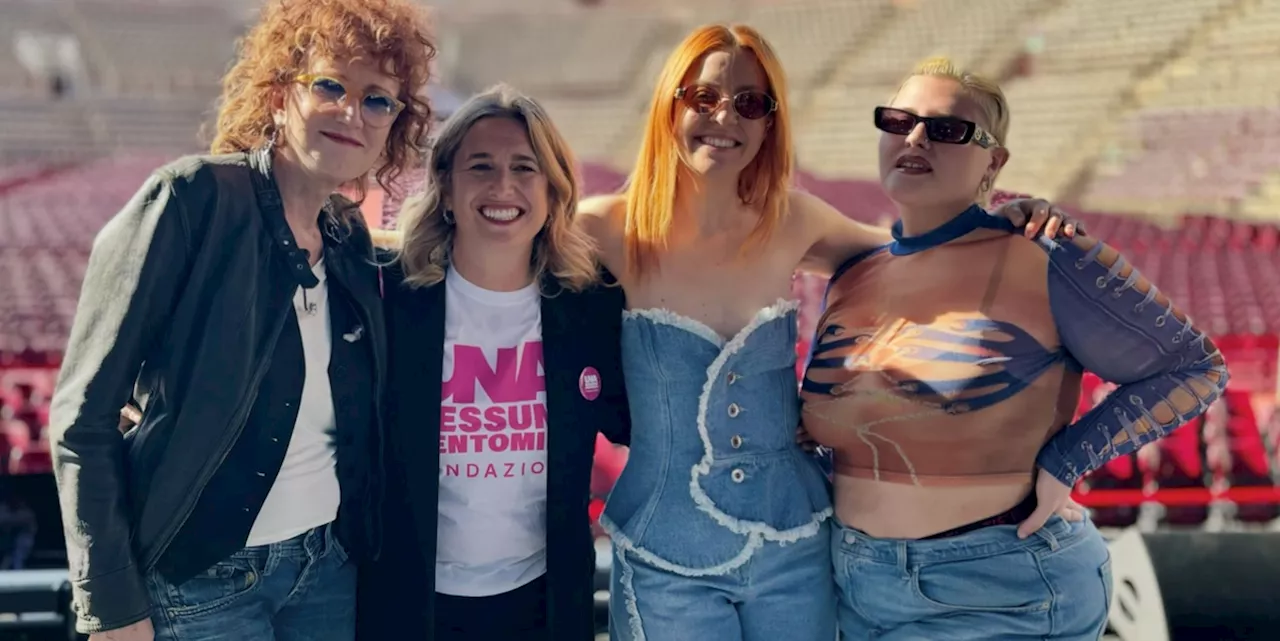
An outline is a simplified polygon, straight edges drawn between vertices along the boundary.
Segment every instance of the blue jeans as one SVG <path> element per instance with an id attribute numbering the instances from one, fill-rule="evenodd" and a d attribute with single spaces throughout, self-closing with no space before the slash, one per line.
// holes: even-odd
<path id="1" fill-rule="evenodd" d="M 836 637 L 835 598 L 827 529 L 831 527 L 826 522 L 818 535 L 785 544 L 764 541 L 747 562 L 723 573 L 694 576 L 663 570 L 645 561 L 633 551 L 614 546 L 610 600 L 610 639 L 616 641 L 834 641 Z"/>
<path id="2" fill-rule="evenodd" d="M 278 543 L 244 549 L 180 585 L 174 586 L 153 571 L 147 581 L 153 606 L 152 615 L 156 641 L 351 641 L 355 635 L 356 569 L 337 539 L 331 524 Z"/>
<path id="3" fill-rule="evenodd" d="M 1011 641 L 1016 640 L 1097 641 L 1104 632 L 1112 591 L 1109 551 L 1103 538 L 1090 521 L 1070 523 L 1054 515 L 1038 533 L 1022 541 L 1016 537 L 1016 526 L 992 526 L 950 538 L 927 540 L 877 539 L 845 526 L 833 528 L 832 544 L 839 601 L 840 629 L 845 640 L 910 641 Z"/>

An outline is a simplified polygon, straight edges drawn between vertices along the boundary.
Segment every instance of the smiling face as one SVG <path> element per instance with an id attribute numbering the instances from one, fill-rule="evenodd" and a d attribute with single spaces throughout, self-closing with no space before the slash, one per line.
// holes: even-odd
<path id="1" fill-rule="evenodd" d="M 466 134 L 453 159 L 450 183 L 444 206 L 454 214 L 457 245 L 469 245 L 478 241 L 485 251 L 510 251 L 531 252 L 535 238 L 549 220 L 549 184 L 531 144 L 527 129 L 522 122 L 507 117 L 489 117 L 477 121 Z"/>
<path id="2" fill-rule="evenodd" d="M 703 57 L 700 64 L 694 66 L 686 76 L 683 85 L 687 93 L 705 103 L 717 102 L 716 107 L 708 113 L 701 113 L 687 104 L 687 100 L 680 103 L 677 119 L 677 135 L 681 160 L 694 174 L 736 176 L 752 162 L 764 142 L 772 115 L 754 119 L 743 118 L 733 97 L 745 92 L 770 93 L 766 75 L 753 54 L 746 51 L 713 51 Z"/>
<path id="3" fill-rule="evenodd" d="M 281 151 L 313 177 L 335 184 L 343 184 L 365 175 L 373 168 L 383 153 L 396 114 L 388 115 L 387 110 L 396 111 L 401 82 L 372 63 L 357 59 L 347 64 L 323 60 L 313 61 L 305 75 L 276 94 L 275 116 L 283 143 Z"/>
<path id="4" fill-rule="evenodd" d="M 984 177 L 994 177 L 1007 158 L 1007 152 L 999 147 L 985 149 L 973 142 L 962 144 L 950 144 L 931 141 L 926 134 L 924 123 L 918 123 L 907 136 L 882 131 L 879 144 L 879 161 L 881 182 L 886 194 L 897 204 L 912 207 L 949 207 L 957 212 L 974 203 Z M 989 129 L 980 107 L 965 91 L 960 82 L 950 78 L 916 74 L 905 82 L 890 106 L 916 116 L 931 117 L 953 116 Z"/>

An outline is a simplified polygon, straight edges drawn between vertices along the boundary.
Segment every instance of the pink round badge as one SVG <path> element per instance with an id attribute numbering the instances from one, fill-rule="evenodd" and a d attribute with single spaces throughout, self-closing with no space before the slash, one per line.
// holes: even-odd
<path id="1" fill-rule="evenodd" d="M 594 400 L 599 396 L 601 388 L 601 382 L 599 373 L 595 368 L 589 366 L 582 371 L 579 378 L 579 384 L 580 392 L 585 399 L 590 400 Z"/>

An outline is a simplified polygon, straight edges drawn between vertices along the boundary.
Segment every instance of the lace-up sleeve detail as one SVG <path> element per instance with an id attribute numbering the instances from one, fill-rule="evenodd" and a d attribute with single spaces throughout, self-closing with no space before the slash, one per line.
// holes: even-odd
<path id="1" fill-rule="evenodd" d="M 1079 238 L 1066 243 L 1041 240 L 1049 255 L 1048 285 L 1051 307 L 1064 349 L 1083 367 L 1119 387 L 1101 403 L 1051 438 L 1039 453 L 1036 463 L 1061 481 L 1072 486 L 1082 475 L 1161 437 L 1203 413 L 1225 388 L 1229 377 L 1223 357 L 1211 340 L 1114 249 L 1093 238 Z"/>

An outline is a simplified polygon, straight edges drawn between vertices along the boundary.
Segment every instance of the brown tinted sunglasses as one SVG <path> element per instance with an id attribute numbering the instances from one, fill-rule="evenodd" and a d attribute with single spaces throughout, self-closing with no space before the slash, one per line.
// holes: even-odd
<path id="1" fill-rule="evenodd" d="M 729 102 L 737 115 L 746 120 L 755 120 L 763 118 L 777 110 L 777 102 L 773 97 L 764 92 L 748 90 L 731 95 L 726 95 L 711 87 L 695 85 L 694 86 L 678 88 L 673 95 L 698 114 L 711 114 L 718 110 L 723 103 Z"/>

